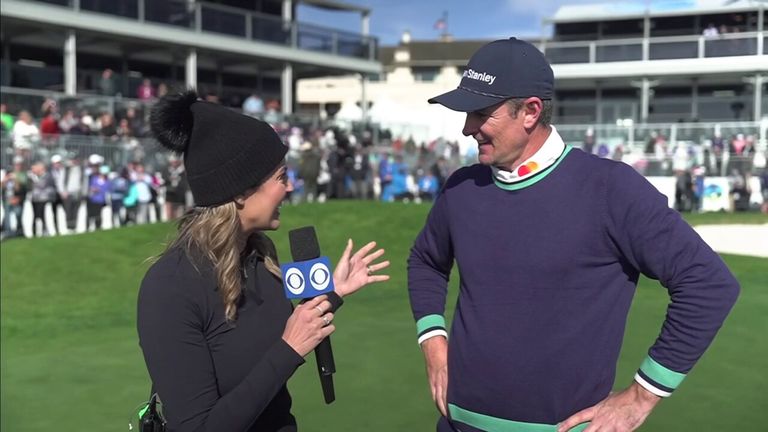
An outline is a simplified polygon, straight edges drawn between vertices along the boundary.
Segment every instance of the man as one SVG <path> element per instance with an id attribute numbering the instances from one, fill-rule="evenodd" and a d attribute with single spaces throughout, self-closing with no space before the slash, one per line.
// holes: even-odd
<path id="1" fill-rule="evenodd" d="M 54 223 L 52 232 L 57 235 L 60 229 L 59 218 L 59 213 L 58 209 L 61 208 L 66 213 L 65 201 L 68 197 L 66 187 L 66 169 L 63 164 L 63 160 L 62 156 L 56 154 L 51 157 L 50 175 L 52 176 L 55 187 L 55 193 L 52 203 L 52 210 L 54 219 Z"/>
<path id="2" fill-rule="evenodd" d="M 708 346 L 737 297 L 739 286 L 722 261 L 668 205 L 667 199 L 627 164 L 599 158 L 566 145 L 550 124 L 554 81 L 552 68 L 532 44 L 512 38 L 488 43 L 473 55 L 457 89 L 429 100 L 467 114 L 463 133 L 477 140 L 479 164 L 463 168 L 449 177 L 411 251 L 409 262 L 409 293 L 433 398 L 441 414 L 438 431 L 498 431 L 635 430 L 662 397 L 670 395 Z M 640 273 L 662 281 L 672 299 L 660 334 L 628 388 L 610 395 L 629 307 Z M 443 319 L 447 282 L 455 259 L 460 275 L 460 290 L 449 341 Z"/>
<path id="3" fill-rule="evenodd" d="M 24 237 L 23 224 L 22 220 L 24 204 L 29 187 L 27 172 L 24 167 L 24 158 L 16 155 L 13 159 L 13 169 L 6 174 L 2 180 L 2 187 L 4 210 L 2 225 L 3 238 L 18 237 Z M 15 229 L 11 230 L 11 215 L 15 220 Z"/>

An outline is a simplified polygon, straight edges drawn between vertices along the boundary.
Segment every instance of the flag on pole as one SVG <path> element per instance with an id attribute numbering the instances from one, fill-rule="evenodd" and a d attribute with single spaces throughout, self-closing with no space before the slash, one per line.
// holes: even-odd
<path id="1" fill-rule="evenodd" d="M 444 11 L 442 17 L 437 20 L 434 25 L 434 29 L 444 32 L 447 30 L 447 19 L 448 15 L 447 11 Z"/>

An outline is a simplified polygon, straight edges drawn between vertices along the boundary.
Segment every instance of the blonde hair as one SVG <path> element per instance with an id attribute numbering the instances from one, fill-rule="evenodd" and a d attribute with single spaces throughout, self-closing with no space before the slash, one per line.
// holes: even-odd
<path id="1" fill-rule="evenodd" d="M 180 246 L 194 264 L 200 258 L 206 258 L 215 270 L 218 287 L 225 307 L 225 316 L 228 321 L 234 321 L 237 316 L 237 309 L 243 288 L 242 283 L 243 272 L 240 245 L 237 240 L 240 235 L 240 223 L 235 202 L 231 202 L 217 207 L 196 207 L 185 214 L 179 221 L 177 237 L 168 246 L 166 251 Z M 277 277 L 281 276 L 274 244 L 263 232 L 256 232 L 249 237 L 245 246 L 246 254 L 254 251 L 264 260 L 266 268 Z"/>

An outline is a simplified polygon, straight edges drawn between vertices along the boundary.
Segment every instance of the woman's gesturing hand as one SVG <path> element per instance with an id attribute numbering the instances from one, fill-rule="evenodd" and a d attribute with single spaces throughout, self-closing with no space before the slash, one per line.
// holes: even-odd
<path id="1" fill-rule="evenodd" d="M 377 263 L 373 263 L 373 261 L 383 256 L 385 252 L 383 248 L 374 250 L 376 246 L 376 242 L 369 242 L 352 255 L 353 245 L 353 241 L 349 239 L 346 247 L 336 267 L 333 275 L 334 279 L 335 290 L 338 295 L 342 297 L 354 293 L 362 287 L 371 283 L 389 280 L 389 275 L 373 274 L 390 266 L 389 260 Z"/>
<path id="2" fill-rule="evenodd" d="M 331 324 L 334 314 L 327 311 L 331 308 L 331 303 L 325 299 L 328 298 L 324 295 L 312 299 L 304 303 L 297 305 L 287 322 L 283 333 L 282 338 L 293 350 L 303 357 L 313 350 L 323 339 L 331 334 L 335 331 L 335 326 Z"/>

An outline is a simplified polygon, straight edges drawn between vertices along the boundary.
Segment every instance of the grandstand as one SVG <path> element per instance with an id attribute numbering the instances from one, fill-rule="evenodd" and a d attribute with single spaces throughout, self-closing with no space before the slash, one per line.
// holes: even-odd
<path id="1" fill-rule="evenodd" d="M 376 59 L 377 39 L 367 34 L 370 10 L 336 1 L 316 0 L 261 0 L 246 2 L 235 0 L 216 0 L 209 2 L 181 0 L 127 0 L 118 2 L 94 0 L 4 0 L 1 5 L 2 23 L 2 83 L 4 100 L 14 94 L 39 94 L 39 90 L 58 92 L 69 97 L 89 95 L 136 97 L 137 90 L 145 78 L 158 85 L 195 87 L 225 103 L 237 105 L 252 92 L 279 102 L 284 115 L 293 113 L 295 80 L 308 77 L 355 73 L 377 73 L 381 66 Z M 361 18 L 361 34 L 298 22 L 295 17 L 298 5 L 322 8 L 345 13 L 359 13 Z M 99 85 L 104 69 L 113 70 L 113 88 L 105 92 Z"/>

